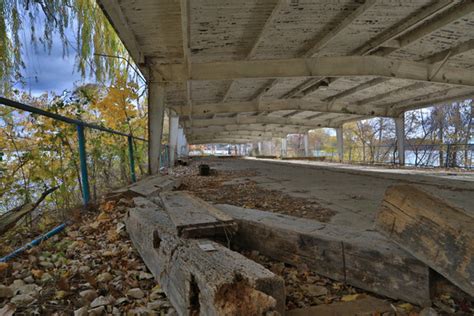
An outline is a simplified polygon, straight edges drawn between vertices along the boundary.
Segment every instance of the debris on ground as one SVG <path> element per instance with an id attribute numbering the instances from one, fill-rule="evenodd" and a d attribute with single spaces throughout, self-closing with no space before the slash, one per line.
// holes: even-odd
<path id="1" fill-rule="evenodd" d="M 253 170 L 238 171 L 232 170 L 213 170 L 210 177 L 201 177 L 195 161 L 188 166 L 178 166 L 171 172 L 182 181 L 179 189 L 189 191 L 206 201 L 212 202 L 218 204 L 230 204 L 243 207 L 256 209 L 312 219 L 322 222 L 328 222 L 336 212 L 322 207 L 316 200 L 294 197 L 276 190 L 270 190 L 261 188 L 251 178 L 257 175 L 257 172 Z M 231 181 L 236 179 L 244 179 L 244 181 Z"/>
<path id="2" fill-rule="evenodd" d="M 131 244 L 122 221 L 128 201 L 108 201 L 99 205 L 97 209 L 83 214 L 80 220 L 68 226 L 65 231 L 36 247 L 31 249 L 24 255 L 2 265 L 0 272 L 0 315 L 41 315 L 101 315 L 105 313 L 115 315 L 132 315 L 173 314 L 174 312 L 164 293 L 148 271 L 140 257 Z M 2 244 L 7 243 L 7 240 L 2 240 Z"/>

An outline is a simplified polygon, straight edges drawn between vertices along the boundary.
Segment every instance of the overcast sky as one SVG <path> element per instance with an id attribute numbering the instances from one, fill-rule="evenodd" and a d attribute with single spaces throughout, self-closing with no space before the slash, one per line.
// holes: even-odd
<path id="1" fill-rule="evenodd" d="M 79 83 L 84 81 L 81 77 L 80 73 L 76 71 L 75 62 L 75 50 L 70 47 L 68 55 L 63 56 L 63 46 L 58 34 L 53 34 L 53 46 L 50 52 L 46 51 L 43 46 L 38 42 L 37 49 L 34 48 L 30 39 L 29 22 L 25 21 L 23 26 L 22 39 L 23 48 L 22 52 L 25 65 L 23 73 L 25 83 L 24 87 L 18 84 L 14 87 L 30 92 L 34 95 L 39 95 L 45 92 L 54 92 L 58 94 L 65 90 L 71 90 L 75 83 Z M 71 28 L 67 33 L 69 42 L 75 45 L 75 40 Z M 38 37 L 42 34 L 42 25 L 36 25 L 36 33 Z M 89 82 L 94 79 L 88 78 L 84 80 Z"/>

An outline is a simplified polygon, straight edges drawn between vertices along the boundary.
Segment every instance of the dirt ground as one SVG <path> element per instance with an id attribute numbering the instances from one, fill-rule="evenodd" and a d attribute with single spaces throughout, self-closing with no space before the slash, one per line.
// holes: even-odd
<path id="1" fill-rule="evenodd" d="M 65 231 L 7 263 L 0 263 L 0 315 L 132 315 L 176 315 L 159 285 L 155 281 L 131 243 L 124 228 L 123 218 L 128 201 L 122 200 L 99 203 L 84 214 L 71 213 L 74 220 Z M 370 200 L 375 197 L 381 199 L 385 187 L 397 180 L 391 180 L 383 174 L 375 176 L 342 173 L 332 170 L 304 168 L 271 163 L 229 159 L 207 159 L 203 161 L 196 160 L 189 165 L 175 168 L 172 172 L 184 181 L 181 189 L 189 190 L 207 201 L 231 204 L 309 218 L 325 222 L 344 224 L 343 216 L 350 216 L 351 224 L 361 229 L 369 227 L 378 202 Z M 345 284 L 328 279 L 308 270 L 306 266 L 291 266 L 269 259 L 255 251 L 241 251 L 247 256 L 284 278 L 287 292 L 287 309 L 358 300 L 365 297 L 375 297 L 390 303 L 393 310 L 382 315 L 426 315 L 422 308 L 405 302 L 389 300 Z M 441 315 L 474 315 L 474 303 L 449 287 L 440 287 L 433 301 L 436 312 Z M 472 197 L 470 187 L 448 178 L 437 184 L 436 178 L 416 178 L 409 181 L 442 191 L 452 199 Z M 4 255 L 40 232 L 30 231 L 13 232 L 0 239 L 0 255 Z M 197 176 L 198 165 L 204 162 L 210 164 L 214 171 L 210 177 Z M 48 223 L 50 228 L 58 223 Z"/>

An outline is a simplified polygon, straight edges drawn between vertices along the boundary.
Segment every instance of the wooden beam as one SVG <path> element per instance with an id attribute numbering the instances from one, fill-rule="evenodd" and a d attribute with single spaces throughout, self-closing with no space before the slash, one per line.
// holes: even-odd
<path id="1" fill-rule="evenodd" d="M 162 206 L 169 216 L 176 231 L 177 236 L 185 238 L 214 238 L 219 237 L 232 238 L 237 229 L 237 225 L 233 219 L 212 205 L 197 197 L 196 197 L 185 191 L 167 191 L 160 193 L 159 198 Z"/>
<path id="2" fill-rule="evenodd" d="M 305 53 L 303 57 L 312 57 L 318 54 L 320 50 L 324 48 L 329 42 L 335 38 L 341 33 L 350 25 L 359 18 L 369 9 L 375 4 L 376 4 L 377 0 L 367 0 L 354 11 L 345 18 L 333 29 L 325 33 L 323 37 L 317 40 L 315 44 Z"/>
<path id="3" fill-rule="evenodd" d="M 474 297 L 474 218 L 466 212 L 447 204 L 444 200 L 423 191 L 414 186 L 406 185 L 399 185 L 388 188 L 376 219 L 376 226 L 379 231 L 419 260 L 425 263 L 470 295 Z"/>
<path id="4" fill-rule="evenodd" d="M 173 228 L 173 224 L 167 213 L 154 203 L 142 198 L 134 198 L 135 207 L 130 209 L 125 220 L 126 227 L 134 246 L 138 251 L 143 260 L 162 288 L 179 315 L 263 315 L 270 311 L 284 312 L 285 300 L 284 283 L 282 279 L 260 265 L 229 249 L 214 241 L 203 239 L 183 239 L 177 236 Z"/>
<path id="5" fill-rule="evenodd" d="M 308 269 L 335 280 L 341 281 L 366 290 L 396 299 L 400 299 L 420 305 L 430 305 L 429 267 L 424 264 L 376 232 L 351 230 L 349 226 L 342 228 L 335 225 L 328 225 L 317 221 L 274 213 L 238 207 L 230 205 L 217 205 L 218 208 L 238 221 L 239 229 L 236 236 L 233 240 L 237 245 L 246 249 L 257 250 L 262 254 L 274 259 L 288 264 L 297 265 L 305 264 Z"/>
<path id="6" fill-rule="evenodd" d="M 379 36 L 353 51 L 352 55 L 365 55 L 370 54 L 382 46 L 406 33 L 407 33 L 420 26 L 425 27 L 425 22 L 459 3 L 461 1 L 445 0 L 441 0 L 439 1 L 435 1 L 401 22 L 397 25 L 388 29 Z M 430 27 L 427 22 L 426 27 Z"/>
<path id="7" fill-rule="evenodd" d="M 105 15 L 120 38 L 122 42 L 127 49 L 130 55 L 136 64 L 140 66 L 144 63 L 144 56 L 140 49 L 140 47 L 125 16 L 122 11 L 119 2 L 112 0 L 98 0 L 97 2 Z"/>
<path id="8" fill-rule="evenodd" d="M 216 62 L 193 64 L 189 79 L 185 67 L 181 64 L 171 64 L 157 65 L 155 69 L 156 78 L 161 81 L 212 80 L 226 80 L 235 79 L 299 77 L 348 77 L 371 76 L 394 78 L 418 81 L 441 83 L 464 86 L 474 86 L 474 70 L 456 68 L 444 66 L 433 78 L 430 79 L 431 65 L 424 63 L 403 60 L 399 60 L 376 56 L 345 56 L 341 57 L 300 58 L 288 59 Z"/>

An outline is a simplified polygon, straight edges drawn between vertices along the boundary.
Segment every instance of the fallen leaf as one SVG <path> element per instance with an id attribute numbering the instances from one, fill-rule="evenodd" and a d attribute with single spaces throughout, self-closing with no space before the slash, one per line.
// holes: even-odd
<path id="1" fill-rule="evenodd" d="M 2 262 L 0 262 L 0 272 L 1 272 L 5 271 L 8 267 L 8 263 Z"/>
<path id="2" fill-rule="evenodd" d="M 41 278 L 44 273 L 44 271 L 37 269 L 32 269 L 31 272 L 34 277 L 38 279 Z"/>
<path id="3" fill-rule="evenodd" d="M 360 298 L 360 294 L 353 294 L 349 295 L 346 295 L 341 298 L 341 301 L 346 302 L 354 301 Z"/>
<path id="4" fill-rule="evenodd" d="M 100 222 L 110 221 L 110 218 L 108 214 L 104 212 L 102 212 L 97 216 L 96 220 Z"/>
<path id="5" fill-rule="evenodd" d="M 406 311 L 409 312 L 413 309 L 413 305 L 409 303 L 404 303 L 397 306 L 400 308 L 401 308 Z"/>

